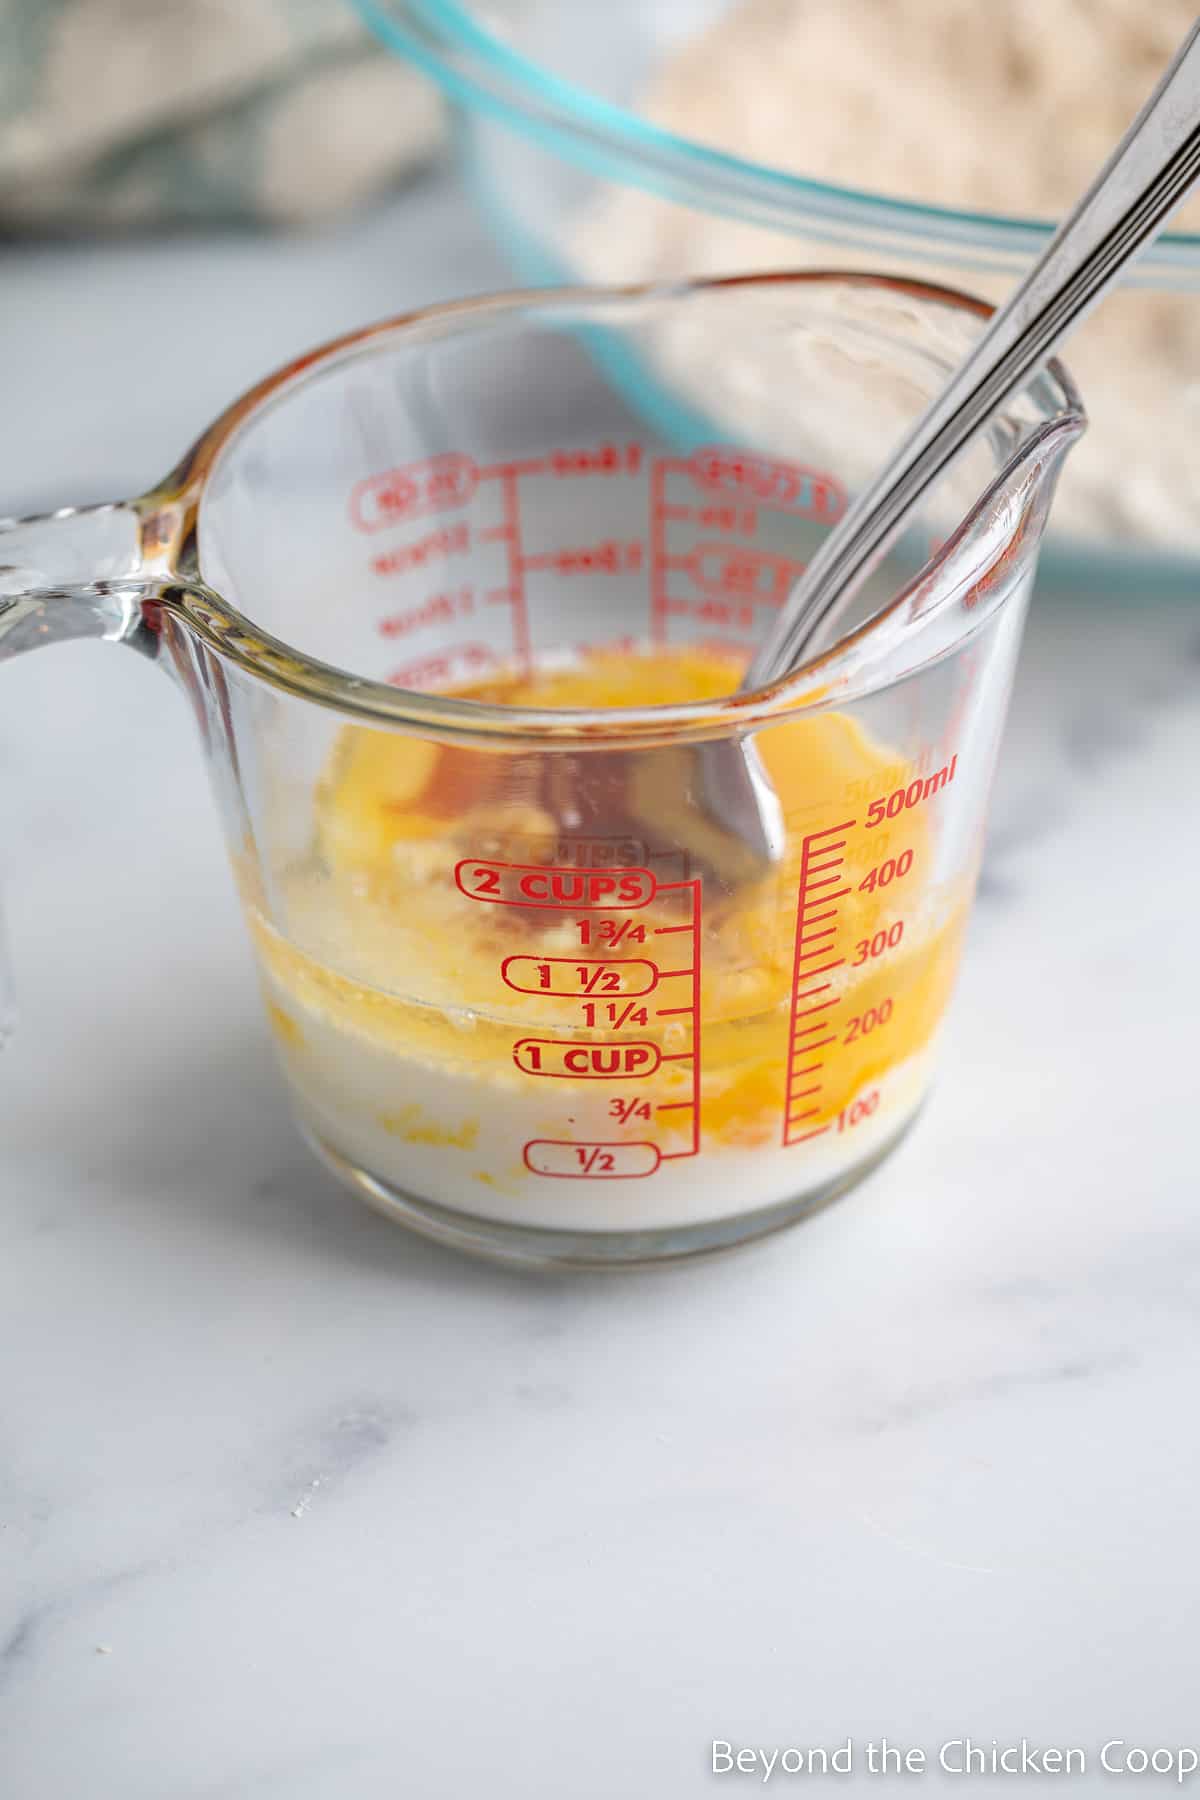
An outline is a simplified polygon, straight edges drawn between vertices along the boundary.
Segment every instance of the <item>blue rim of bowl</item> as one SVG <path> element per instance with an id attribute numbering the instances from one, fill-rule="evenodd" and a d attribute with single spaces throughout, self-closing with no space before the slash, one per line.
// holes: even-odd
<path id="1" fill-rule="evenodd" d="M 1038 567 L 1042 585 L 1092 602 L 1105 597 L 1127 600 L 1131 588 L 1140 591 L 1150 572 L 1156 597 L 1196 600 L 1196 562 L 1187 552 L 1149 551 L 1144 546 L 1097 545 L 1074 535 L 1051 530 L 1041 548 Z M 519 281 L 533 287 L 565 287 L 578 282 L 579 274 L 565 265 L 508 210 L 464 115 L 458 117 L 459 156 L 467 186 L 495 238 L 503 245 Z M 669 391 L 642 359 L 614 344 L 599 349 L 593 340 L 591 348 L 606 373 L 634 411 L 674 444 L 695 444 L 721 435 L 710 419 Z"/>
<path id="2" fill-rule="evenodd" d="M 944 258 L 980 268 L 1008 268 L 1037 254 L 1055 229 L 1051 221 L 938 207 L 816 181 L 744 160 L 667 131 L 541 66 L 488 31 L 458 0 L 354 0 L 361 17 L 384 44 L 425 70 L 456 101 L 489 113 L 585 167 L 714 211 L 735 211 L 739 217 L 786 231 L 819 224 L 830 238 L 871 236 L 871 248 L 920 239 Z M 1143 254 L 1130 278 L 1134 285 L 1161 285 L 1173 276 L 1188 286 L 1200 275 L 1200 234 L 1165 234 Z"/>

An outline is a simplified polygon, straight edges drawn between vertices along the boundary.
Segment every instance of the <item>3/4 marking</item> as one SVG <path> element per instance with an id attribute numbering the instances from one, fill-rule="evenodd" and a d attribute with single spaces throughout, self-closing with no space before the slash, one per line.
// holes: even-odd
<path id="1" fill-rule="evenodd" d="M 634 1097 L 613 1097 L 609 1102 L 609 1116 L 622 1124 L 640 1120 L 649 1121 L 651 1114 L 651 1102 Z"/>

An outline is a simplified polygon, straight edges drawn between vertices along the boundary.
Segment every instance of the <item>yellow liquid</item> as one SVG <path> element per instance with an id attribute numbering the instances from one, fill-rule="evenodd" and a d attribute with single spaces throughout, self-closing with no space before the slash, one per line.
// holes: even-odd
<path id="1" fill-rule="evenodd" d="M 313 856 L 284 879 L 281 928 L 271 927 L 248 894 L 257 942 L 270 979 L 271 1014 L 285 1054 L 299 1052 L 313 1027 L 331 1028 L 383 1055 L 484 1083 L 521 1086 L 512 1048 L 523 1032 L 611 1041 L 614 1028 L 603 1001 L 517 992 L 499 976 L 506 958 L 605 961 L 649 956 L 654 946 L 604 941 L 603 914 L 484 905 L 458 890 L 453 871 L 463 857 L 578 866 L 580 841 L 627 861 L 655 855 L 664 880 L 700 875 L 701 1128 L 705 1144 L 754 1145 L 779 1142 L 791 1042 L 797 903 L 805 835 L 853 818 L 843 849 L 832 968 L 820 975 L 822 1001 L 835 1001 L 822 1081 L 807 1108 L 813 1129 L 834 1118 L 928 1046 L 943 1013 L 954 973 L 965 908 L 961 895 L 933 891 L 929 815 L 918 808 L 895 829 L 866 827 L 868 800 L 896 789 L 908 773 L 848 715 L 833 712 L 783 722 L 759 734 L 758 748 L 790 825 L 786 863 L 753 880 L 722 883 L 693 858 L 674 857 L 670 799 L 656 821 L 631 822 L 619 798 L 627 761 L 605 789 L 602 765 L 558 753 L 517 755 L 441 746 L 417 737 L 351 726 L 339 738 L 315 799 Z M 626 707 L 716 698 L 735 689 L 739 671 L 727 658 L 694 648 L 591 656 L 581 663 L 461 689 L 470 698 L 529 708 Z M 436 1124 L 406 1116 L 400 1090 L 396 1111 L 376 1120 L 403 1137 L 433 1129 L 468 1148 L 476 1122 L 470 1115 Z M 602 1085 L 564 1080 L 534 1083 L 549 1118 L 572 1110 L 574 1091 L 594 1112 Z M 685 1028 L 648 1005 L 635 1035 L 669 1056 Z M 879 879 L 888 860 L 904 872 Z"/>

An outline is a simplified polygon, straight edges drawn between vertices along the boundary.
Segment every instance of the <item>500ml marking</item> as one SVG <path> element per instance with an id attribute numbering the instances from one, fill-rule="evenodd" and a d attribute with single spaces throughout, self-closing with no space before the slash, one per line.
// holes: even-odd
<path id="1" fill-rule="evenodd" d="M 947 764 L 930 776 L 914 778 L 907 786 L 895 789 L 891 794 L 869 802 L 864 826 L 870 830 L 888 819 L 893 819 L 930 798 L 954 780 L 957 763 L 956 753 Z"/>
<path id="2" fill-rule="evenodd" d="M 847 1018 L 842 1010 L 845 996 L 835 990 L 835 971 L 870 966 L 900 947 L 905 935 L 905 918 L 893 917 L 865 937 L 844 941 L 842 904 L 853 891 L 872 894 L 908 878 L 916 853 L 908 846 L 874 864 L 857 881 L 845 868 L 850 837 L 860 820 L 851 818 L 803 837 L 798 884 L 782 1141 L 786 1147 L 854 1129 L 875 1113 L 879 1102 L 878 1088 L 851 1097 L 848 1105 L 829 1117 L 829 1057 L 890 1025 L 897 1002 L 889 995 Z M 957 752 L 942 768 L 868 802 L 862 829 L 869 830 L 933 798 L 956 779 Z M 867 840 L 878 855 L 879 840 Z"/>

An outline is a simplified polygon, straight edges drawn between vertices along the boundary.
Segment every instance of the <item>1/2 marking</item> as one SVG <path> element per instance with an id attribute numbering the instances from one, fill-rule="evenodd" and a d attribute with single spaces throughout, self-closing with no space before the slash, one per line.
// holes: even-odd
<path id="1" fill-rule="evenodd" d="M 534 1175 L 571 1179 L 639 1179 L 653 1174 L 661 1160 L 661 1153 L 655 1143 L 644 1141 L 599 1142 L 585 1143 L 570 1140 L 534 1139 L 524 1146 L 524 1164 Z"/>

